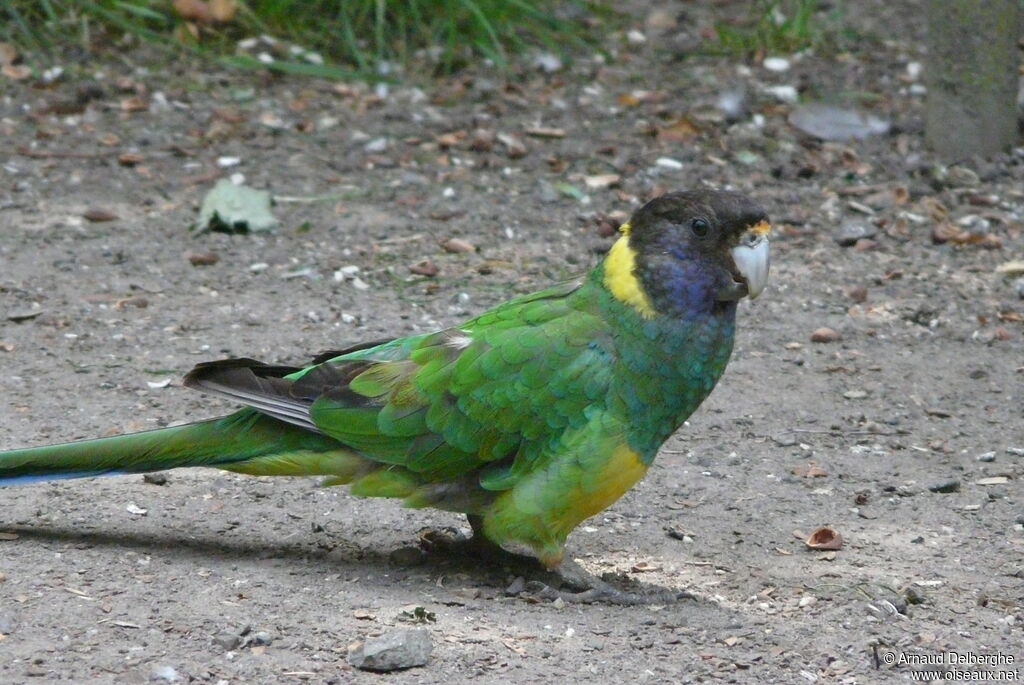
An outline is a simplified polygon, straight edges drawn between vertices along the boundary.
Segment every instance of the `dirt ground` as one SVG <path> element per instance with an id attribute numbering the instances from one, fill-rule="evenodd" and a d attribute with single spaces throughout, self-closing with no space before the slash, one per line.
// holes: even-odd
<path id="1" fill-rule="evenodd" d="M 997 266 L 1024 257 L 1024 150 L 943 170 L 922 146 L 923 97 L 907 64 L 922 60 L 919 3 L 849 3 L 848 24 L 864 32 L 855 53 L 794 58 L 785 72 L 702 55 L 679 56 L 712 22 L 707 10 L 684 4 L 677 28 L 646 27 L 644 10 L 634 22 L 648 41 L 623 47 L 608 64 L 582 59 L 551 75 L 527 69 L 509 83 L 482 73 L 375 93 L 369 88 L 235 73 L 200 73 L 194 65 L 125 51 L 124 58 L 72 64 L 56 83 L 0 81 L 0 449 L 139 430 L 219 415 L 233 407 L 179 387 L 180 376 L 199 361 L 236 355 L 295 365 L 338 345 L 449 326 L 496 303 L 589 268 L 608 245 L 614 219 L 655 193 L 707 184 L 746 190 L 766 204 L 776 225 L 771 286 L 759 301 L 742 304 L 736 353 L 719 387 L 664 449 L 645 481 L 570 537 L 570 552 L 589 569 L 694 592 L 699 598 L 665 606 L 560 605 L 505 593 L 514 578 L 501 569 L 415 553 L 422 528 L 468 527 L 454 515 L 363 499 L 301 479 L 250 478 L 199 469 L 170 472 L 162 486 L 137 476 L 33 485 L 0 491 L 0 681 L 129 683 L 462 682 L 872 683 L 909 680 L 912 660 L 951 652 L 1010 656 L 1011 667 L 958 666 L 958 670 L 1019 672 L 1024 653 L 1024 301 Z M 198 204 L 217 178 L 235 173 L 278 196 L 276 233 L 245 235 L 191 232 Z M 792 107 L 769 88 L 794 85 L 804 100 L 853 100 L 895 124 L 890 134 L 847 144 L 816 142 L 786 122 Z M 407 623 L 402 615 L 418 605 L 432 613 L 433 656 L 427 666 L 381 676 L 354 670 L 344 659 L 350 643 Z M 835 553 L 807 550 L 803 538 L 823 525 L 840 531 L 845 544 Z M 745 90 L 745 103 L 732 122 L 715 106 L 720 93 Z M 840 340 L 814 344 L 812 331 L 833 328 Z M 451 237 L 471 243 L 472 253 L 445 250 Z"/>

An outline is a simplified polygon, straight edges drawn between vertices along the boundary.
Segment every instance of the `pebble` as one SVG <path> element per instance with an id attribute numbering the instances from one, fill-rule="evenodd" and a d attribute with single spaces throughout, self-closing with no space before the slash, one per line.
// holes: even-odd
<path id="1" fill-rule="evenodd" d="M 525 579 L 521 576 L 517 576 L 508 587 L 504 591 L 507 596 L 517 596 L 526 590 L 526 586 Z"/>
<path id="2" fill-rule="evenodd" d="M 1008 447 L 1006 450 L 1007 453 L 1011 455 L 1020 457 L 1024 457 L 1024 448 L 1014 447 Z"/>
<path id="3" fill-rule="evenodd" d="M 951 479 L 946 481 L 941 482 L 928 486 L 928 490 L 932 492 L 945 494 L 957 492 L 960 490 L 960 481 L 955 479 Z"/>
<path id="4" fill-rule="evenodd" d="M 15 614 L 7 612 L 2 612 L 0 615 L 0 634 L 8 635 L 14 632 L 18 625 L 18 619 Z"/>
<path id="5" fill-rule="evenodd" d="M 234 631 L 225 631 L 213 637 L 213 643 L 227 651 L 231 651 L 239 647 L 242 642 L 242 636 Z"/>
<path id="6" fill-rule="evenodd" d="M 385 152 L 389 146 L 389 140 L 385 137 L 379 137 L 374 139 L 373 139 L 366 143 L 363 148 L 366 153 L 377 154 Z"/>
<path id="7" fill-rule="evenodd" d="M 684 168 L 684 164 L 678 160 L 666 157 L 659 157 L 655 162 L 658 167 L 674 170 L 681 170 Z"/>
<path id="8" fill-rule="evenodd" d="M 773 86 L 765 89 L 767 93 L 783 103 L 790 104 L 795 104 L 798 100 L 798 92 L 795 87 L 788 85 L 782 85 L 780 86 Z"/>
<path id="9" fill-rule="evenodd" d="M 782 57 L 766 57 L 762 63 L 763 67 L 769 71 L 780 73 L 789 70 L 791 65 L 790 60 Z"/>
<path id="10" fill-rule="evenodd" d="M 746 91 L 739 89 L 725 91 L 719 94 L 716 100 L 715 106 L 718 110 L 725 118 L 727 122 L 734 122 L 739 121 L 745 118 L 749 112 Z"/>
<path id="11" fill-rule="evenodd" d="M 152 473 L 147 473 L 142 476 L 145 483 L 161 486 L 168 484 L 168 476 L 163 472 L 156 472 Z"/>
<path id="12" fill-rule="evenodd" d="M 869 223 L 861 221 L 852 220 L 850 221 L 844 221 L 834 235 L 834 239 L 840 246 L 849 247 L 856 245 L 858 241 L 873 238 L 877 233 L 877 228 L 873 225 Z"/>
<path id="13" fill-rule="evenodd" d="M 347 659 L 351 665 L 362 670 L 384 672 L 427 665 L 432 649 L 432 639 L 429 631 L 421 628 L 396 630 L 355 643 L 349 647 Z"/>
<path id="14" fill-rule="evenodd" d="M 805 595 L 799 600 L 798 607 L 803 608 L 814 605 L 817 601 L 816 597 L 812 595 Z"/>
<path id="15" fill-rule="evenodd" d="M 1024 277 L 1017 279 L 1014 283 L 1014 288 L 1019 299 L 1024 299 Z"/>
<path id="16" fill-rule="evenodd" d="M 540 70 L 549 74 L 560 71 L 564 67 L 562 60 L 557 56 L 551 53 L 540 53 L 534 59 L 534 66 Z"/>
<path id="17" fill-rule="evenodd" d="M 850 390 L 843 393 L 843 397 L 847 399 L 856 400 L 864 399 L 868 397 L 868 392 L 863 390 Z"/>
<path id="18" fill-rule="evenodd" d="M 424 558 L 424 554 L 422 550 L 417 547 L 407 546 L 392 551 L 389 555 L 389 562 L 394 565 L 403 567 L 414 566 L 423 562 Z"/>
<path id="19" fill-rule="evenodd" d="M 158 665 L 153 667 L 150 677 L 150 681 L 176 682 L 180 680 L 181 676 L 175 668 L 167 665 Z"/>
<path id="20" fill-rule="evenodd" d="M 820 327 L 811 334 L 811 341 L 817 343 L 830 343 L 839 341 L 842 337 L 840 333 L 832 328 L 824 327 Z"/>
<path id="21" fill-rule="evenodd" d="M 982 462 L 994 462 L 996 459 L 996 454 L 993 450 L 979 455 L 976 458 L 977 461 Z"/>

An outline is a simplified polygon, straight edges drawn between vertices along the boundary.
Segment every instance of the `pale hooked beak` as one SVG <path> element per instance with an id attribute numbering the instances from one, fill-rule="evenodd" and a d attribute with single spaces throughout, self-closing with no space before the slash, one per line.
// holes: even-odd
<path id="1" fill-rule="evenodd" d="M 739 245 L 731 249 L 731 254 L 736 270 L 736 282 L 719 295 L 719 300 L 733 300 L 748 296 L 753 300 L 764 290 L 768 281 L 770 262 L 770 249 L 767 235 L 771 228 L 767 222 L 763 221 L 750 229 Z"/>

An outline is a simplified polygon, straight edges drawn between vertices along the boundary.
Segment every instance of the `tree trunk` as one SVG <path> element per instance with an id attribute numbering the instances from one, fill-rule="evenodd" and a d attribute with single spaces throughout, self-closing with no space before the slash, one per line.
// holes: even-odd
<path id="1" fill-rule="evenodd" d="M 928 37 L 926 139 L 929 146 L 942 158 L 952 161 L 973 155 L 988 155 L 1010 148 L 1018 139 L 1017 102 L 1019 59 L 1017 43 L 1021 33 L 1024 2 L 1020 0 L 927 0 Z"/>

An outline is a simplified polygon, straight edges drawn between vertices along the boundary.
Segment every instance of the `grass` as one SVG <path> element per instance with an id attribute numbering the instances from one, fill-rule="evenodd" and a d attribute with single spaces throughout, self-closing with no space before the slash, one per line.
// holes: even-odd
<path id="1" fill-rule="evenodd" d="M 716 52 L 746 57 L 791 54 L 810 48 L 819 48 L 835 39 L 830 27 L 839 24 L 819 14 L 819 0 L 752 0 L 747 18 L 737 23 L 720 23 L 715 26 L 718 37 L 718 48 Z"/>
<path id="2" fill-rule="evenodd" d="M 48 54 L 73 46 L 89 51 L 126 36 L 166 50 L 186 49 L 238 67 L 275 69 L 279 71 L 334 78 L 374 74 L 382 77 L 402 68 L 445 73 L 485 60 L 502 69 L 515 55 L 534 48 L 564 54 L 569 50 L 597 46 L 598 38 L 593 22 L 583 20 L 609 17 L 602 0 L 566 0 L 560 3 L 538 0 L 242 0 L 232 21 L 218 26 L 202 26 L 197 39 L 171 7 L 171 0 L 3 0 L 0 4 L 0 40 L 10 41 L 26 52 Z M 322 56 L 325 63 L 282 54 L 271 64 L 234 54 L 237 40 L 264 33 Z"/>

